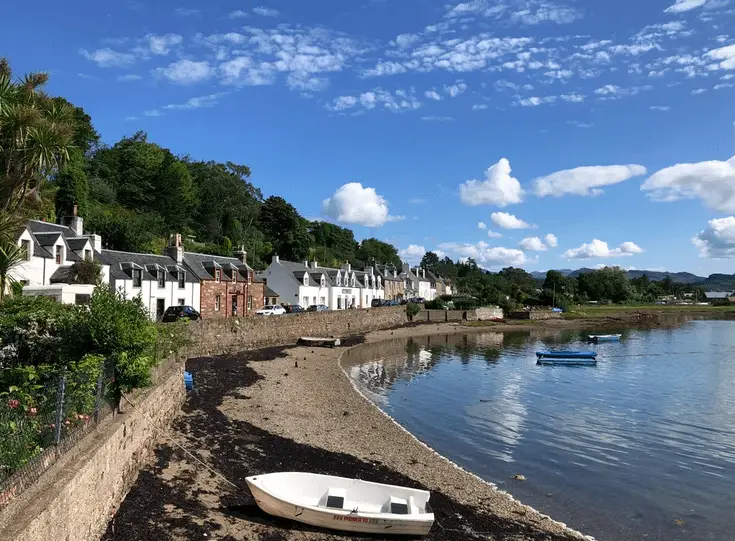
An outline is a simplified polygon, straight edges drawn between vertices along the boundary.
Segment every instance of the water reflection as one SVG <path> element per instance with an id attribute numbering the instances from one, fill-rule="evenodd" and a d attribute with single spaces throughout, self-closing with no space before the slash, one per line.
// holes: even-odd
<path id="1" fill-rule="evenodd" d="M 537 507 L 604 540 L 658 539 L 675 541 L 731 538 L 735 456 L 735 322 L 693 321 L 679 328 L 621 329 L 623 342 L 592 345 L 586 342 L 587 334 L 574 331 L 472 334 L 408 339 L 368 345 L 351 351 L 342 361 L 351 378 L 377 403 L 421 439 L 469 469 L 494 482 L 503 483 L 515 472 L 522 472 L 530 481 L 509 486 L 510 491 Z M 556 347 L 598 350 L 598 367 L 538 367 L 535 362 L 535 350 Z M 689 527 L 683 528 L 674 521 L 682 518 Z"/>

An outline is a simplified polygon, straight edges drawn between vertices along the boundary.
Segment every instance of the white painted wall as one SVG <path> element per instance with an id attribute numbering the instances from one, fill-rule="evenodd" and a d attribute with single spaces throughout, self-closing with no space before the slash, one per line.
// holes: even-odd
<path id="1" fill-rule="evenodd" d="M 177 281 L 167 280 L 165 288 L 158 288 L 158 281 L 143 280 L 140 288 L 133 287 L 133 279 L 114 279 L 110 280 L 110 287 L 122 291 L 127 299 L 131 300 L 135 298 L 140 297 L 152 320 L 156 320 L 158 300 L 164 300 L 164 310 L 171 306 L 178 306 L 180 298 L 184 300 L 183 304 L 191 306 L 198 311 L 200 310 L 200 284 L 187 282 L 184 289 L 179 289 Z"/>
<path id="2" fill-rule="evenodd" d="M 76 304 L 76 295 L 85 295 L 92 296 L 95 286 L 82 284 L 56 284 L 44 286 L 27 286 L 23 288 L 23 296 L 41 296 L 53 298 L 59 303 L 68 304 Z"/>
<path id="3" fill-rule="evenodd" d="M 431 295 L 430 282 L 424 281 L 418 281 L 418 296 L 423 298 L 427 300 L 431 300 L 434 298 Z"/>

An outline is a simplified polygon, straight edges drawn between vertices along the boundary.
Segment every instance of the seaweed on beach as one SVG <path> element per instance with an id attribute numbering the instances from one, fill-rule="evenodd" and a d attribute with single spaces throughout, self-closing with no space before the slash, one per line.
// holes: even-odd
<path id="1" fill-rule="evenodd" d="M 376 536 L 332 532 L 267 515 L 260 511 L 246 487 L 245 477 L 272 471 L 303 471 L 358 478 L 370 481 L 426 489 L 421 484 L 377 462 L 364 461 L 348 454 L 331 452 L 282 437 L 243 421 L 230 419 L 220 409 L 225 397 L 238 396 L 238 390 L 258 383 L 261 377 L 249 366 L 249 362 L 286 355 L 282 349 L 271 348 L 261 356 L 255 351 L 240 355 L 192 359 L 187 362 L 187 370 L 193 373 L 197 390 L 189 396 L 182 415 L 174 422 L 174 429 L 185 437 L 184 445 L 191 450 L 206 449 L 208 458 L 198 457 L 241 489 L 236 491 L 210 474 L 220 488 L 218 510 L 201 504 L 192 489 L 193 477 L 184 473 L 167 480 L 162 474 L 169 462 L 189 460 L 180 451 L 161 444 L 157 450 L 158 463 L 143 471 L 102 538 L 107 541 L 129 541 L 147 539 L 202 539 L 206 533 L 212 538 L 221 539 L 216 532 L 221 526 L 214 520 L 246 521 L 258 525 L 261 540 L 274 541 L 290 539 L 292 532 L 317 539 L 384 539 Z M 431 506 L 438 522 L 426 539 L 433 541 L 469 541 L 482 539 L 567 541 L 573 538 L 541 532 L 529 525 L 498 517 L 490 513 L 460 504 L 441 492 L 432 491 Z"/>

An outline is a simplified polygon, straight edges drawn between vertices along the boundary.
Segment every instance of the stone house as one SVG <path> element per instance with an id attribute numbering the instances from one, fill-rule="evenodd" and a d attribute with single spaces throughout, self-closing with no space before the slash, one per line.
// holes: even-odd
<path id="1" fill-rule="evenodd" d="M 109 286 L 113 289 L 120 291 L 129 299 L 140 298 L 152 320 L 158 320 L 170 306 L 188 305 L 199 311 L 200 305 L 200 280 L 179 261 L 167 255 L 144 254 L 109 250 L 102 250 L 100 259 L 109 269 Z"/>
<path id="2" fill-rule="evenodd" d="M 407 299 L 415 298 L 419 296 L 419 279 L 412 270 L 409 264 L 403 263 L 402 270 L 399 276 L 404 281 L 404 294 Z"/>
<path id="3" fill-rule="evenodd" d="M 83 221 L 81 217 L 73 216 L 65 219 L 67 226 L 35 220 L 28 220 L 16 237 L 16 244 L 25 252 L 25 261 L 11 270 L 9 275 L 23 285 L 23 294 L 49 296 L 60 302 L 82 304 L 88 302 L 94 288 L 93 284 L 76 284 L 75 263 L 100 259 L 101 238 L 97 235 L 83 233 Z M 106 282 L 109 269 L 102 265 L 102 279 Z"/>
<path id="4" fill-rule="evenodd" d="M 384 298 L 388 300 L 403 300 L 405 293 L 405 286 L 404 281 L 400 276 L 396 268 L 389 265 L 376 265 L 375 269 L 382 279 L 384 290 Z"/>

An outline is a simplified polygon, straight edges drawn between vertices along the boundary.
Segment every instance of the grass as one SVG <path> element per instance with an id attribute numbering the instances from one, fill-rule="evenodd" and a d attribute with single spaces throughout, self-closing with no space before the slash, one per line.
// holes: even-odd
<path id="1" fill-rule="evenodd" d="M 681 313 L 735 313 L 735 305 L 731 306 L 721 306 L 677 305 L 667 305 L 641 304 L 639 305 L 590 305 L 576 306 L 571 310 L 563 315 L 565 319 L 582 319 L 592 317 L 601 317 L 610 316 L 616 314 L 624 314 L 628 312 L 658 312 Z"/>

